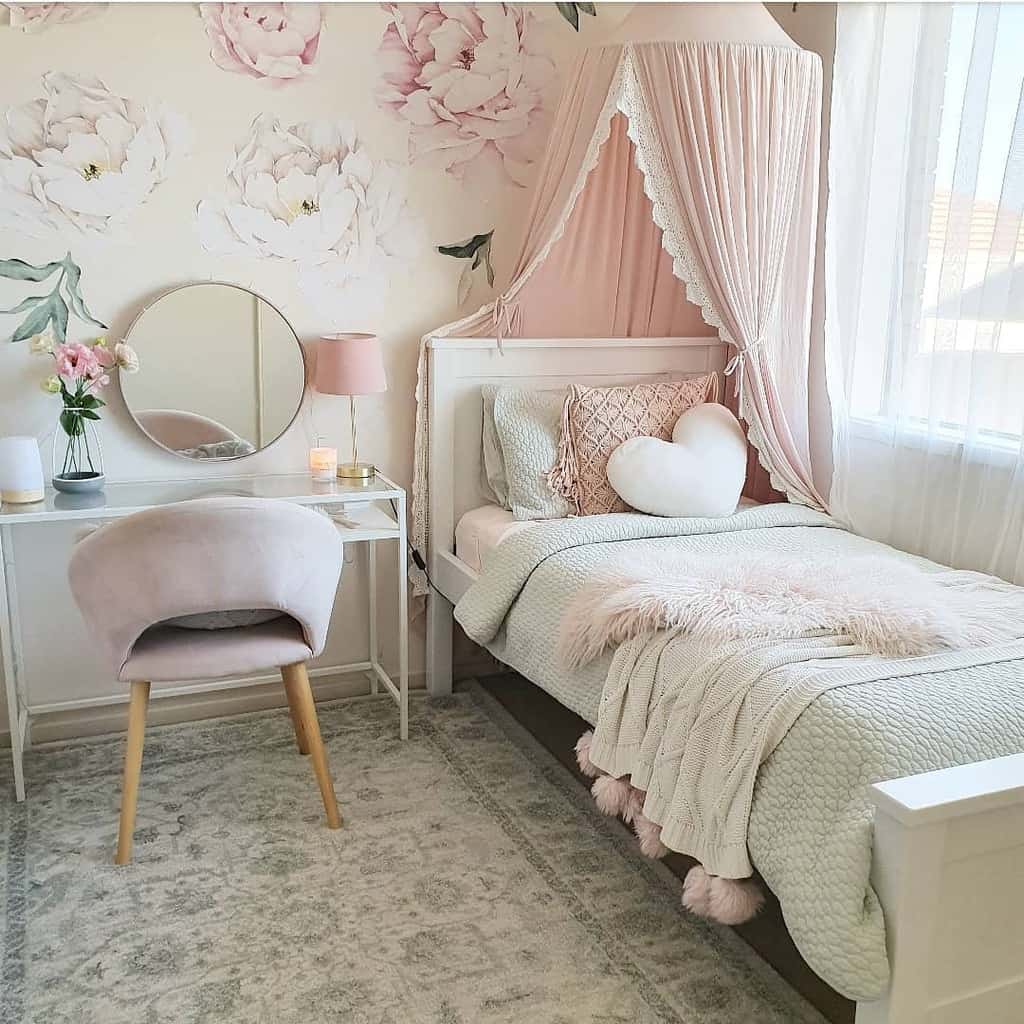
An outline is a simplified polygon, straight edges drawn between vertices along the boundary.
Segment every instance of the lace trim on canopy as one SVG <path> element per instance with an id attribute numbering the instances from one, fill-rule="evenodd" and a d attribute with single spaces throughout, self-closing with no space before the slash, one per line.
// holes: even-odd
<path id="1" fill-rule="evenodd" d="M 623 61 L 623 85 L 618 105 L 627 120 L 627 136 L 633 144 L 635 163 L 641 174 L 645 194 L 651 204 L 653 221 L 662 230 L 662 246 L 672 259 L 674 275 L 684 284 L 687 301 L 699 307 L 705 323 L 717 329 L 723 340 L 738 350 L 709 297 L 701 275 L 681 227 L 683 216 L 675 201 L 673 181 L 661 150 L 654 140 L 654 129 L 643 105 L 631 46 L 626 46 Z"/>

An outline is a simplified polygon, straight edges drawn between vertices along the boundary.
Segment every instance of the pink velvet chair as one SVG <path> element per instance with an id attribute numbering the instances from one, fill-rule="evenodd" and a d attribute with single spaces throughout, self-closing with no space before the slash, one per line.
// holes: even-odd
<path id="1" fill-rule="evenodd" d="M 141 512 L 105 525 L 77 543 L 70 562 L 69 579 L 73 596 L 118 680 L 131 684 L 131 694 L 116 864 L 130 862 L 143 746 L 144 727 L 151 682 L 196 680 L 240 675 L 275 667 L 281 670 L 299 751 L 310 754 L 330 828 L 339 828 L 341 822 L 305 664 L 323 651 L 343 563 L 342 543 L 335 526 L 321 514 L 291 503 L 257 499 L 222 497 L 191 501 Z"/>

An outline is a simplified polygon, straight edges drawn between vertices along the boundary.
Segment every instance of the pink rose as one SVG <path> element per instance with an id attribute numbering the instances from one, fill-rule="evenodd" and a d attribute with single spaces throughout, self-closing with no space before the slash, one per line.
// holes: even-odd
<path id="1" fill-rule="evenodd" d="M 534 18 L 517 4 L 382 3 L 391 18 L 377 53 L 382 78 L 376 94 L 379 105 L 394 112 L 410 126 L 410 152 L 414 159 L 428 153 L 440 153 L 446 169 L 461 178 L 469 162 L 491 164 L 521 186 L 528 182 L 530 169 L 544 147 L 548 126 L 543 109 L 543 90 L 554 79 L 554 64 L 538 51 Z"/>
<path id="2" fill-rule="evenodd" d="M 320 5 L 315 3 L 274 3 L 254 4 L 232 3 L 200 3 L 200 10 L 207 34 L 212 43 L 211 58 L 222 69 L 279 83 L 303 77 L 311 73 L 316 62 L 323 19 Z"/>

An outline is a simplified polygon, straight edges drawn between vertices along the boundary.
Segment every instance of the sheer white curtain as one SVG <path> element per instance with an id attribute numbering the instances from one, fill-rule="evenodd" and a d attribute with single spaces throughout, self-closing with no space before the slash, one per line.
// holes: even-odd
<path id="1" fill-rule="evenodd" d="M 831 505 L 857 531 L 948 564 L 990 571 L 1024 583 L 1024 103 L 1024 4 L 838 4 L 826 239 L 826 337 L 829 390 L 835 422 L 835 465 Z"/>

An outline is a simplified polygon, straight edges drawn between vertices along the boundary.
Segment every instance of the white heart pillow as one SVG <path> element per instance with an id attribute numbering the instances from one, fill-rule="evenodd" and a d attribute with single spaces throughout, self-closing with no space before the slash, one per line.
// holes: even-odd
<path id="1" fill-rule="evenodd" d="M 736 510 L 746 475 L 747 441 L 740 423 L 726 407 L 716 403 L 705 403 L 687 410 L 674 426 L 672 442 L 645 436 L 629 439 L 614 450 L 608 462 L 607 477 L 614 490 L 630 506 L 642 512 L 667 517 L 719 517 L 732 514 Z"/>

